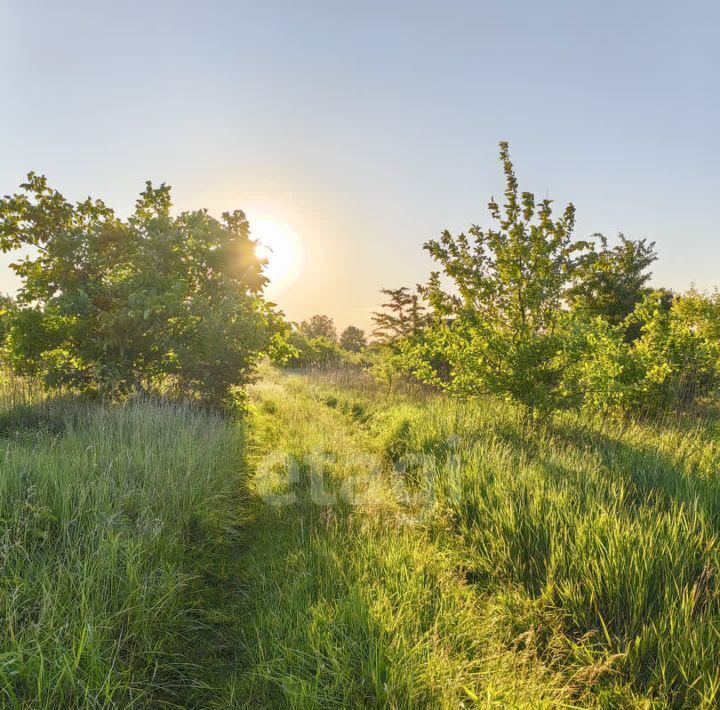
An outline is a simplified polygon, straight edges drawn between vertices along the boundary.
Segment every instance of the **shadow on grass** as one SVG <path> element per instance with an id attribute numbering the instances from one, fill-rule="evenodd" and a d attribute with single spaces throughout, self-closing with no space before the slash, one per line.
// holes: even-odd
<path id="1" fill-rule="evenodd" d="M 677 504 L 694 507 L 703 513 L 715 529 L 720 529 L 720 479 L 704 477 L 692 463 L 675 460 L 656 445 L 629 441 L 603 431 L 564 423 L 562 427 L 552 427 L 552 438 L 579 452 L 597 456 L 604 469 L 615 479 L 622 482 L 632 493 L 627 500 L 633 505 L 654 506 L 663 511 L 667 511 Z"/>
<path id="2" fill-rule="evenodd" d="M 0 410 L 0 438 L 14 438 L 32 433 L 56 435 L 64 433 L 70 425 L 76 422 L 81 415 L 80 409 L 86 409 L 88 400 L 81 400 L 77 397 L 61 396 L 35 403 L 20 403 Z"/>

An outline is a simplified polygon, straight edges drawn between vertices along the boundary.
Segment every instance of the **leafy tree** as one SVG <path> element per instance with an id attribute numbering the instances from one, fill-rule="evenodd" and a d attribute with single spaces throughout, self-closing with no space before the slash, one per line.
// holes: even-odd
<path id="1" fill-rule="evenodd" d="M 342 332 L 340 339 L 340 346 L 347 351 L 356 352 L 360 352 L 367 346 L 367 342 L 364 331 L 356 326 L 350 325 Z"/>
<path id="2" fill-rule="evenodd" d="M 566 378 L 582 391 L 587 404 L 602 410 L 629 413 L 651 414 L 686 407 L 715 392 L 720 382 L 720 294 L 704 295 L 694 290 L 671 299 L 665 291 L 651 291 L 621 325 L 615 326 L 598 317 L 584 327 L 582 336 L 586 340 L 580 349 L 582 355 L 568 371 Z M 624 336 L 627 327 L 635 327 L 639 336 L 630 343 Z"/>
<path id="3" fill-rule="evenodd" d="M 13 298 L 7 295 L 0 295 L 0 346 L 4 345 L 8 331 L 11 317 L 15 307 L 15 302 Z"/>
<path id="4" fill-rule="evenodd" d="M 137 201 L 133 214 L 124 221 L 99 199 L 72 204 L 48 185 L 45 177 L 30 173 L 20 192 L 0 200 L 0 248 L 6 252 L 23 249 L 31 253 L 12 266 L 23 281 L 10 322 L 8 340 L 9 358 L 17 371 L 42 376 L 47 384 L 110 394 L 150 388 L 172 377 L 183 393 L 213 404 L 229 403 L 232 388 L 250 380 L 257 357 L 280 321 L 261 296 L 266 279 L 249 233 L 249 225 L 242 211 L 224 213 L 219 221 L 203 210 L 172 216 L 170 188 L 164 184 L 155 189 L 149 182 Z"/>
<path id="5" fill-rule="evenodd" d="M 310 319 L 302 321 L 300 325 L 300 329 L 309 339 L 322 337 L 333 342 L 337 342 L 337 334 L 334 322 L 332 318 L 326 315 L 321 315 L 313 315 Z"/>
<path id="6" fill-rule="evenodd" d="M 620 234 L 618 244 L 609 249 L 607 238 L 599 233 L 600 248 L 590 250 L 580 258 L 574 279 L 566 294 L 569 304 L 576 310 L 591 318 L 600 317 L 612 325 L 619 325 L 632 313 L 635 307 L 650 291 L 647 284 L 652 275 L 649 268 L 657 258 L 654 241 L 649 243 L 644 239 L 632 240 Z M 631 329 L 627 333 L 628 339 L 636 338 L 638 333 Z"/>
<path id="7" fill-rule="evenodd" d="M 372 319 L 375 325 L 372 335 L 379 344 L 391 344 L 396 343 L 400 340 L 415 335 L 426 325 L 428 318 L 427 312 L 420 293 L 411 291 L 407 286 L 394 289 L 381 289 L 381 293 L 390 299 L 381 305 L 382 310 L 373 313 Z"/>
<path id="8" fill-rule="evenodd" d="M 521 403 L 532 413 L 549 411 L 572 403 L 563 384 L 563 374 L 572 355 L 566 351 L 563 327 L 567 316 L 562 309 L 563 296 L 578 267 L 578 254 L 588 248 L 588 243 L 573 240 L 575 209 L 570 203 L 559 218 L 554 219 L 549 198 L 536 203 L 533 193 L 520 193 L 506 142 L 500 143 L 500 158 L 506 179 L 505 202 L 503 208 L 492 198 L 488 210 L 498 226 L 486 229 L 476 225 L 456 237 L 445 231 L 440 239 L 427 242 L 424 247 L 440 265 L 445 276 L 455 286 L 451 292 L 443 289 L 439 272 L 433 272 L 425 291 L 431 306 L 441 320 L 432 329 L 431 348 L 443 354 L 449 366 L 451 379 L 442 386 L 460 395 L 492 392 Z M 423 378 L 437 382 L 435 374 L 426 370 Z M 423 372 L 420 361 L 415 371 Z"/>

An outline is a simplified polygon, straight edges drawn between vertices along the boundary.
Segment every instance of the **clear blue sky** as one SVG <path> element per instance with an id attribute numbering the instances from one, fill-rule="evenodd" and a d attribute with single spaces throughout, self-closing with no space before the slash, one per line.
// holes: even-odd
<path id="1" fill-rule="evenodd" d="M 301 277 L 276 297 L 292 319 L 326 311 L 342 325 L 353 322 L 366 327 L 380 287 L 423 281 L 431 265 L 420 246 L 445 228 L 460 230 L 472 222 L 487 223 L 486 200 L 503 187 L 496 142 L 508 139 L 522 188 L 577 204 L 579 237 L 595 231 L 655 239 L 660 255 L 654 281 L 682 290 L 693 282 L 703 289 L 720 284 L 720 230 L 715 208 L 720 192 L 720 3 L 714 2 L 260 2 L 44 2 L 0 0 L 0 193 L 12 192 L 29 169 L 42 172 L 69 198 L 100 196 L 126 214 L 146 179 L 172 183 L 178 208 L 242 209 L 288 222 L 301 236 L 305 253 Z M 4 260 L 0 265 L 0 291 L 14 287 Z"/>

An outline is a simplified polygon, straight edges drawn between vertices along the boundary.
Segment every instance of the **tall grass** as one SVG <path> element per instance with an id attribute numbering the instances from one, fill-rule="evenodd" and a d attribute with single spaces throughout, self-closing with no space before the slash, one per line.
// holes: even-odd
<path id="1" fill-rule="evenodd" d="M 494 612 L 485 599 L 461 578 L 451 551 L 442 548 L 429 532 L 409 519 L 387 482 L 387 461 L 380 470 L 374 469 L 381 456 L 371 424 L 372 412 L 363 402 L 344 400 L 350 388 L 325 388 L 316 380 L 267 374 L 265 381 L 253 388 L 250 456 L 258 471 L 253 486 L 257 494 L 282 493 L 282 457 L 271 457 L 276 469 L 263 461 L 277 451 L 303 463 L 316 454 L 324 457 L 324 495 L 317 499 L 307 478 L 294 483 L 285 478 L 285 491 L 294 491 L 294 500 L 280 505 L 256 501 L 255 537 L 248 550 L 243 570 L 247 593 L 241 637 L 246 666 L 230 678 L 220 707 L 319 708 L 454 708 L 466 706 L 549 708 L 563 707 L 571 695 L 564 682 L 526 652 L 502 647 L 495 641 Z M 346 505 L 338 494 L 350 479 L 363 493 L 358 505 Z M 379 474 L 363 475 L 364 464 Z"/>
<path id="2" fill-rule="evenodd" d="M 352 372 L 284 375 L 270 370 L 251 391 L 251 480 L 241 479 L 245 456 L 242 426 L 187 407 L 146 401 L 111 406 L 65 398 L 46 399 L 20 385 L 0 397 L 0 688 L 1 706 L 25 708 L 166 707 L 619 708 L 711 708 L 720 705 L 720 551 L 720 444 L 716 419 L 618 425 L 567 414 L 544 426 L 530 429 L 511 407 L 492 400 L 458 403 L 413 387 L 390 390 Z M 324 479 L 318 491 L 313 467 L 318 460 Z M 298 463 L 295 477 L 286 475 L 288 458 Z"/>
<path id="3" fill-rule="evenodd" d="M 202 684 L 192 667 L 201 627 L 196 610 L 199 600 L 193 559 L 229 517 L 242 460 L 242 436 L 236 425 L 182 406 L 138 401 L 120 406 L 84 403 L 71 398 L 41 401 L 5 391 L 0 417 L 0 624 L 0 694 L 3 706 L 35 708 L 185 706 L 192 684 Z"/>
<path id="4" fill-rule="evenodd" d="M 460 404 L 437 396 L 415 402 L 412 395 L 386 393 L 359 378 L 339 382 L 331 375 L 313 375 L 313 397 L 343 415 L 352 427 L 364 430 L 378 453 L 397 464 L 431 512 L 420 521 L 434 546 L 452 556 L 454 568 L 482 598 L 484 610 L 491 606 L 496 638 L 506 648 L 531 648 L 537 662 L 559 672 L 564 686 L 581 706 L 707 708 L 720 705 L 720 547 L 720 451 L 715 420 L 615 425 L 569 414 L 542 428 L 528 428 L 509 406 L 491 401 Z"/>

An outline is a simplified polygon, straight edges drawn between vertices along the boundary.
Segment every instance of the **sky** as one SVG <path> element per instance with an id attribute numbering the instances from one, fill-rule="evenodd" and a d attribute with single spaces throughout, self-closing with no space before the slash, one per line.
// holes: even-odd
<path id="1" fill-rule="evenodd" d="M 421 246 L 447 228 L 456 233 L 473 224 L 489 225 L 487 201 L 504 188 L 496 144 L 508 140 L 521 188 L 578 208 L 577 237 L 596 232 L 655 240 L 660 257 L 654 268 L 654 283 L 678 289 L 720 286 L 720 229 L 715 207 L 720 193 L 720 2 L 706 1 L 504 2 L 302 2 L 82 1 L 0 0 L 0 194 L 13 193 L 29 169 L 43 174 L 69 199 L 100 197 L 126 215 L 147 180 L 172 184 L 177 211 L 207 207 L 215 216 L 228 209 L 244 209 L 252 221 L 286 225 L 301 246 L 301 259 L 290 280 L 272 285 L 269 294 L 293 321 L 326 312 L 342 327 L 352 323 L 367 328 L 383 288 L 424 282 L 433 265 Z M 0 259 L 0 292 L 17 287 L 7 256 Z"/>

